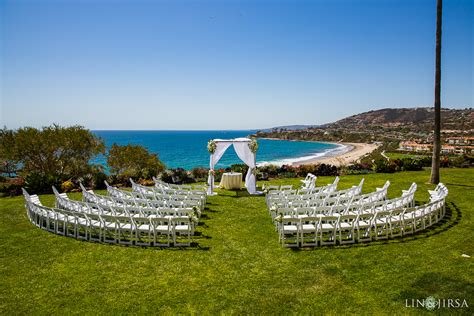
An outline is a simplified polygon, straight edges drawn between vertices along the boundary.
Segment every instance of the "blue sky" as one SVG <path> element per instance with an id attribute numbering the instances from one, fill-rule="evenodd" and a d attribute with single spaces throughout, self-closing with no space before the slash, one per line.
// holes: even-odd
<path id="1" fill-rule="evenodd" d="M 283 125 L 327 123 L 349 115 L 378 108 L 433 106 L 436 0 L 391 1 L 387 0 L 279 1 L 116 1 L 112 0 L 50 1 L 0 0 L 1 124 L 13 128 L 27 125 L 38 127 L 55 123 L 65 125 L 80 124 L 92 129 L 252 129 Z M 466 0 L 444 0 L 442 70 L 442 106 L 454 108 L 473 107 L 473 2 Z"/>

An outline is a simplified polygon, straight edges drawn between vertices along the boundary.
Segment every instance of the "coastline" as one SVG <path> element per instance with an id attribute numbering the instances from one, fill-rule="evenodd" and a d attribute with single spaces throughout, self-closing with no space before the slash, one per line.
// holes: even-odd
<path id="1" fill-rule="evenodd" d="M 293 166 L 319 164 L 329 164 L 337 166 L 346 165 L 359 161 L 360 159 L 369 154 L 379 147 L 379 145 L 366 143 L 349 143 L 343 142 L 339 143 L 335 142 L 296 140 L 290 140 L 274 138 L 262 138 L 260 139 L 278 140 L 291 141 L 314 142 L 337 145 L 338 148 L 325 152 L 318 156 L 305 158 L 306 157 L 295 158 L 296 161 L 283 163 L 275 163 L 278 164 L 288 164 Z"/>
<path id="2" fill-rule="evenodd" d="M 351 149 L 344 152 L 341 152 L 333 156 L 324 156 L 306 160 L 305 161 L 297 162 L 293 164 L 294 166 L 303 165 L 318 164 L 329 164 L 337 166 L 346 165 L 359 161 L 360 159 L 369 154 L 380 146 L 375 144 L 361 143 L 334 143 L 337 144 L 341 144 L 346 146 Z"/>

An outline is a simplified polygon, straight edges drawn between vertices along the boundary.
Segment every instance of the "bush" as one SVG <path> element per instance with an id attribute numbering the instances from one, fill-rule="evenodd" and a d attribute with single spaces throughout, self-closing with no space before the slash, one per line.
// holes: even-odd
<path id="1" fill-rule="evenodd" d="M 104 181 L 106 181 L 108 177 L 107 176 L 103 170 L 103 166 L 96 166 L 91 172 L 91 182 L 89 183 L 90 187 L 91 187 L 95 189 L 105 189 L 105 185 Z"/>
<path id="2" fill-rule="evenodd" d="M 50 193 L 52 189 L 51 188 L 53 185 L 58 188 L 60 187 L 63 180 L 60 175 L 46 175 L 38 173 L 31 173 L 25 177 L 25 187 L 27 191 L 31 194 Z"/>
<path id="3" fill-rule="evenodd" d="M 340 173 L 343 174 L 347 175 L 360 174 L 366 174 L 372 172 L 373 172 L 371 167 L 372 166 L 366 163 L 355 163 L 351 165 L 350 165 L 340 168 Z"/>
<path id="4" fill-rule="evenodd" d="M 222 178 L 222 174 L 226 172 L 226 170 L 224 169 L 217 169 L 216 171 L 215 169 L 214 179 L 216 182 L 220 182 Z"/>
<path id="5" fill-rule="evenodd" d="M 202 181 L 206 182 L 208 177 L 208 173 L 209 169 L 200 167 L 198 167 L 191 170 L 191 176 L 198 182 L 202 182 Z"/>
<path id="6" fill-rule="evenodd" d="M 316 170 L 314 170 L 313 174 L 317 176 L 335 176 L 339 175 L 339 168 L 333 165 L 323 164 L 318 164 Z"/>
<path id="7" fill-rule="evenodd" d="M 249 167 L 245 164 L 234 164 L 230 166 L 230 170 L 228 171 L 243 173 L 241 174 L 246 175 L 248 171 Z"/>
<path id="8" fill-rule="evenodd" d="M 2 182 L 0 182 L 0 193 L 2 193 L 5 195 L 9 196 L 13 196 L 18 195 L 22 193 L 21 189 L 24 185 L 24 179 L 22 178 L 4 178 Z"/>
<path id="9" fill-rule="evenodd" d="M 147 179 L 139 179 L 138 182 L 138 184 L 145 186 L 154 186 L 155 182 L 153 180 Z"/>
<path id="10" fill-rule="evenodd" d="M 464 168 L 469 167 L 469 160 L 467 155 L 458 155 L 460 156 L 456 156 L 451 159 L 450 160 L 450 166 L 453 167 L 460 168 Z"/>
<path id="11" fill-rule="evenodd" d="M 449 157 L 445 156 L 441 156 L 443 157 L 440 157 L 440 167 L 443 168 L 448 168 L 450 166 L 450 162 Z"/>
<path id="12" fill-rule="evenodd" d="M 63 181 L 70 179 L 73 184 L 80 178 L 90 173 L 91 168 L 89 161 L 99 153 L 103 153 L 105 148 L 102 140 L 92 133 L 80 126 L 62 127 L 57 124 L 39 129 L 29 127 L 21 128 L 15 131 L 4 129 L 0 131 L 0 164 L 2 171 L 11 176 L 19 174 L 25 179 L 25 183 L 31 194 L 51 192 L 51 185 L 60 186 Z M 22 170 L 17 170 L 20 166 Z"/>
<path id="13" fill-rule="evenodd" d="M 129 177 L 135 180 L 144 179 L 150 179 L 154 176 L 156 176 L 165 169 L 164 165 L 158 158 L 157 154 L 150 154 L 147 149 L 139 145 L 130 145 L 122 146 L 115 144 L 113 144 L 107 156 L 107 165 L 109 166 L 111 174 L 115 176 L 114 178 L 117 182 L 124 183 L 128 183 Z"/>
<path id="14" fill-rule="evenodd" d="M 399 171 L 399 168 L 396 163 L 392 161 L 388 161 L 384 159 L 379 159 L 381 160 L 376 160 L 373 164 L 372 169 L 377 173 L 393 173 L 397 171 L 397 168 Z"/>
<path id="15" fill-rule="evenodd" d="M 423 169 L 423 165 L 421 161 L 422 160 L 410 158 L 402 158 L 401 160 L 402 170 L 407 171 L 418 171 Z"/>
<path id="16" fill-rule="evenodd" d="M 72 191 L 75 187 L 75 186 L 71 179 L 70 179 L 63 182 L 62 181 L 61 188 L 62 192 L 68 192 Z"/>
<path id="17" fill-rule="evenodd" d="M 167 183 L 180 184 L 192 183 L 196 182 L 194 178 L 192 177 L 190 172 L 188 172 L 182 168 L 177 168 L 175 169 L 170 169 L 166 170 L 160 174 L 160 176 L 161 180 Z"/>
<path id="18" fill-rule="evenodd" d="M 86 174 L 90 171 L 89 161 L 99 153 L 103 153 L 105 148 L 102 140 L 87 130 L 80 126 L 62 127 L 57 125 L 53 125 L 49 127 L 43 127 L 41 130 L 29 127 L 21 128 L 12 133 L 13 140 L 8 141 L 13 144 L 9 152 L 10 158 L 18 161 L 22 167 L 21 174 L 26 175 L 33 173 L 41 174 L 47 177 L 52 177 L 56 175 L 66 176 L 66 178 L 76 178 Z M 3 148 L 1 152 L 7 152 Z M 3 140 L 0 144 L 3 147 Z M 6 133 L 4 129 L 3 136 Z"/>

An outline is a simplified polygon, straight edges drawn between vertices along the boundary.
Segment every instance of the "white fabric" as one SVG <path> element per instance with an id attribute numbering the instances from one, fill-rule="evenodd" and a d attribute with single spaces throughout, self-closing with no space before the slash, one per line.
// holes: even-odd
<path id="1" fill-rule="evenodd" d="M 229 146 L 232 144 L 237 155 L 249 168 L 245 180 L 245 186 L 250 194 L 260 194 L 256 190 L 256 178 L 252 171 L 256 168 L 256 160 L 255 153 L 252 153 L 249 147 L 250 139 L 246 138 L 236 138 L 238 139 L 229 140 L 215 139 L 216 146 L 216 150 L 210 157 L 210 170 L 214 171 L 215 166 Z M 214 183 L 214 176 L 211 172 L 208 177 L 208 195 L 213 195 Z"/>
<path id="2" fill-rule="evenodd" d="M 210 170 L 214 171 L 215 166 L 221 158 L 227 149 L 232 143 L 231 141 L 216 141 L 216 149 L 214 153 L 210 155 Z M 214 176 L 211 172 L 208 177 L 208 194 L 212 195 L 213 194 L 214 184 Z"/>
<path id="3" fill-rule="evenodd" d="M 250 194 L 256 194 L 256 178 L 252 171 L 256 168 L 255 154 L 250 150 L 248 142 L 235 142 L 233 145 L 237 155 L 249 168 L 245 180 L 245 185 L 247 189 Z"/>

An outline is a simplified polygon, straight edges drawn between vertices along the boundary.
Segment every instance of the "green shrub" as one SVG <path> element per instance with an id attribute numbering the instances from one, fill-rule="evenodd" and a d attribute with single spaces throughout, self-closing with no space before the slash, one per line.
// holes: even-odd
<path id="1" fill-rule="evenodd" d="M 70 179 L 61 183 L 61 188 L 62 192 L 68 192 L 72 191 L 75 187 L 75 186 L 71 179 Z"/>
<path id="2" fill-rule="evenodd" d="M 450 167 L 454 167 L 461 168 L 469 167 L 470 163 L 467 155 L 460 155 L 456 156 L 451 159 L 450 160 Z"/>
<path id="3" fill-rule="evenodd" d="M 246 164 L 234 164 L 230 166 L 229 171 L 235 172 L 239 172 L 243 174 L 244 176 L 247 173 L 249 168 L 248 167 Z"/>
<path id="4" fill-rule="evenodd" d="M 182 168 L 178 168 L 174 169 L 168 169 L 161 173 L 160 176 L 161 180 L 167 183 L 180 184 L 192 183 L 196 182 L 194 178 L 191 176 L 191 172 L 186 171 Z"/>
<path id="5" fill-rule="evenodd" d="M 422 170 L 423 166 L 423 165 L 420 159 L 406 158 L 402 158 L 401 160 L 402 166 L 402 170 L 407 171 L 418 171 Z"/>
<path id="6" fill-rule="evenodd" d="M 208 169 L 206 168 L 198 167 L 191 170 L 191 176 L 198 182 L 207 181 L 208 175 Z"/>
<path id="7" fill-rule="evenodd" d="M 12 133 L 13 141 L 13 148 L 9 150 L 11 158 L 16 160 L 22 165 L 21 174 L 26 175 L 33 173 L 41 174 L 47 176 L 64 175 L 70 178 L 77 178 L 88 173 L 90 169 L 89 161 L 98 154 L 104 152 L 104 145 L 101 139 L 96 136 L 89 131 L 80 126 L 62 127 L 57 125 L 53 125 L 48 127 L 44 127 L 40 130 L 35 128 L 29 127 L 21 128 Z M 5 152 L 4 148 L 0 152 Z"/>
<path id="8" fill-rule="evenodd" d="M 154 186 L 155 183 L 154 182 L 152 179 L 139 179 L 138 182 L 138 184 L 145 186 Z"/>
<path id="9" fill-rule="evenodd" d="M 62 127 L 57 124 L 39 129 L 28 127 L 21 128 L 15 131 L 4 129 L 0 131 L 0 163 L 3 172 L 11 176 L 18 174 L 25 178 L 25 184 L 33 194 L 51 192 L 51 185 L 59 186 L 63 180 L 70 179 L 74 183 L 80 178 L 85 177 L 91 170 L 90 160 L 97 155 L 104 152 L 105 147 L 102 140 L 89 131 L 80 126 Z"/>
<path id="10" fill-rule="evenodd" d="M 0 183 L 0 191 L 3 195 L 12 196 L 18 195 L 22 193 L 21 189 L 24 185 L 24 179 L 22 178 L 3 178 L 1 182 Z"/>
<path id="11" fill-rule="evenodd" d="M 52 189 L 51 188 L 53 185 L 58 188 L 60 188 L 61 184 L 64 179 L 59 175 L 52 174 L 46 175 L 38 173 L 29 173 L 25 178 L 25 187 L 30 194 L 50 193 Z"/>
<path id="12" fill-rule="evenodd" d="M 105 189 L 105 182 L 108 178 L 104 171 L 102 166 L 96 166 L 91 172 L 91 180 L 90 187 L 94 188 L 95 189 Z"/>
<path id="13" fill-rule="evenodd" d="M 379 159 L 381 160 L 376 160 L 373 164 L 372 169 L 377 173 L 393 173 L 400 169 L 399 168 L 397 164 L 393 161 L 388 161 L 384 159 Z"/>
<path id="14" fill-rule="evenodd" d="M 128 183 L 129 178 L 136 180 L 141 178 L 146 179 L 150 179 L 154 176 L 156 176 L 165 169 L 164 164 L 158 159 L 158 155 L 156 154 L 149 153 L 147 149 L 139 145 L 131 145 L 121 146 L 114 143 L 111 147 L 107 156 L 107 165 L 109 166 L 111 174 L 114 175 L 114 179 L 118 182 L 123 183 Z"/>

